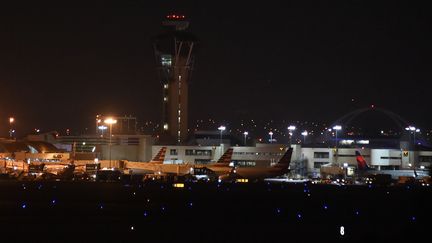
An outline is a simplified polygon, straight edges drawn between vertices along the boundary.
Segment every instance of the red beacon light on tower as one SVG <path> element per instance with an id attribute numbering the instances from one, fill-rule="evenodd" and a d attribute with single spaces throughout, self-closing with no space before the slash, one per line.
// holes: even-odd
<path id="1" fill-rule="evenodd" d="M 185 15 L 179 15 L 174 14 L 170 15 L 167 15 L 166 18 L 170 20 L 183 20 L 185 19 Z"/>

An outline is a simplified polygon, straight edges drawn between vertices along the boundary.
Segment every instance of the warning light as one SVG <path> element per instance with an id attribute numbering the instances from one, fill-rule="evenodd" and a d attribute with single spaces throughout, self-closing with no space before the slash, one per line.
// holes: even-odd
<path id="1" fill-rule="evenodd" d="M 174 14 L 170 15 L 167 15 L 166 18 L 169 19 L 184 19 L 185 17 L 185 15 L 179 15 Z"/>

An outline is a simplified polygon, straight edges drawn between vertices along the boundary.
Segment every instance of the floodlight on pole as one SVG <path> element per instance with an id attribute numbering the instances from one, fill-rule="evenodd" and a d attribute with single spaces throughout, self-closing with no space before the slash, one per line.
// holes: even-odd
<path id="1" fill-rule="evenodd" d="M 13 138 L 13 133 L 15 132 L 13 128 L 13 124 L 15 121 L 14 117 L 10 117 L 9 119 L 9 123 L 10 127 L 9 132 L 10 138 Z"/>
<path id="2" fill-rule="evenodd" d="M 246 131 L 243 133 L 244 137 L 244 146 L 246 146 L 247 138 L 247 137 L 249 133 Z"/>
<path id="3" fill-rule="evenodd" d="M 110 128 L 110 132 L 109 145 L 109 166 L 111 169 L 111 155 L 112 139 L 112 125 L 117 123 L 117 120 L 116 120 L 112 118 L 106 118 L 108 119 L 104 120 L 104 123 L 109 124 Z"/>
<path id="4" fill-rule="evenodd" d="M 335 145 L 337 151 L 338 145 L 338 131 L 342 130 L 342 126 L 338 125 L 335 125 L 333 128 L 334 131 L 335 129 L 336 138 L 335 142 L 336 146 Z"/>
<path id="5" fill-rule="evenodd" d="M 336 139 L 335 140 L 335 158 L 337 164 L 338 162 L 338 131 L 342 130 L 342 126 L 340 125 L 335 125 L 334 127 L 333 125 L 333 130 L 335 130 Z"/>
<path id="6" fill-rule="evenodd" d="M 224 130 L 225 132 L 226 128 L 227 127 L 220 125 L 222 126 L 218 127 L 218 129 L 220 132 L 220 144 L 222 144 L 222 135 Z"/>
<path id="7" fill-rule="evenodd" d="M 304 139 L 303 143 L 305 144 L 306 138 L 306 137 L 308 134 L 308 133 L 306 130 L 302 132 L 301 135 L 303 135 Z"/>
<path id="8" fill-rule="evenodd" d="M 409 136 L 411 136 L 411 132 L 413 135 L 413 151 L 417 150 L 416 149 L 416 133 L 420 133 L 421 130 L 413 126 L 409 126 L 404 129 L 408 131 L 409 131 Z M 417 177 L 416 166 L 415 161 L 415 159 L 412 163 L 413 168 L 415 177 Z"/>
<path id="9" fill-rule="evenodd" d="M 272 135 L 273 137 L 273 132 L 271 131 L 269 132 L 270 138 L 270 142 L 271 144 L 273 140 Z"/>
<path id="10" fill-rule="evenodd" d="M 293 133 L 296 129 L 296 126 L 292 125 L 291 124 L 288 128 L 289 132 L 289 136 L 290 146 L 292 143 L 292 139 Z"/>

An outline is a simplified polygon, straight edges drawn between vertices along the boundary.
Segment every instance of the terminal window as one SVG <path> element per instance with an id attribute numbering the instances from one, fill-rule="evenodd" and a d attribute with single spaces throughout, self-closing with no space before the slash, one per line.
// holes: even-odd
<path id="1" fill-rule="evenodd" d="M 314 158 L 329 158 L 329 152 L 314 152 Z"/>
<path id="2" fill-rule="evenodd" d="M 398 170 L 401 168 L 398 166 L 381 166 L 381 170 Z"/>
<path id="3" fill-rule="evenodd" d="M 329 162 L 314 162 L 314 168 L 317 169 L 321 168 L 321 166 L 326 164 Z"/>
<path id="4" fill-rule="evenodd" d="M 381 157 L 381 159 L 385 159 L 396 160 L 401 160 L 401 157 Z"/>
<path id="5" fill-rule="evenodd" d="M 176 149 L 170 149 L 170 155 L 178 155 L 178 153 Z"/>
<path id="6" fill-rule="evenodd" d="M 209 164 L 211 162 L 210 159 L 195 159 L 195 164 Z"/>
<path id="7" fill-rule="evenodd" d="M 210 150 L 195 150 L 187 149 L 185 152 L 186 155 L 199 155 L 210 156 L 212 155 L 212 151 Z"/>
<path id="8" fill-rule="evenodd" d="M 419 162 L 432 162 L 432 156 L 419 156 Z"/>
<path id="9" fill-rule="evenodd" d="M 348 154 L 337 154 L 338 157 L 356 157 L 356 155 Z M 365 155 L 364 157 L 366 157 Z M 335 155 L 336 157 L 336 154 Z"/>
<path id="10" fill-rule="evenodd" d="M 162 55 L 161 58 L 161 65 L 164 66 L 170 67 L 172 64 L 172 56 L 170 55 Z"/>

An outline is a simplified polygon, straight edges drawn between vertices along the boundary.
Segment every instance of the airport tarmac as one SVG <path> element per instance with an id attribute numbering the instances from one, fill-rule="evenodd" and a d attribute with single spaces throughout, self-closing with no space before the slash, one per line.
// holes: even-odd
<path id="1" fill-rule="evenodd" d="M 308 183 L 244 183 L 232 184 L 199 182 L 173 185 L 168 183 L 156 182 L 130 185 L 119 183 L 77 182 L 22 182 L 3 179 L 0 183 L 0 235 L 9 242 L 13 241 L 50 242 L 94 242 L 118 240 L 123 241 L 135 239 L 139 242 L 177 242 L 190 241 L 213 242 L 269 242 L 330 241 L 361 241 L 403 239 L 411 241 L 422 236 L 430 237 L 427 232 L 431 216 L 430 200 L 431 189 L 426 187 L 399 186 L 393 187 L 315 185 Z"/>

